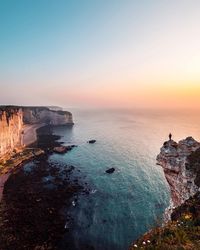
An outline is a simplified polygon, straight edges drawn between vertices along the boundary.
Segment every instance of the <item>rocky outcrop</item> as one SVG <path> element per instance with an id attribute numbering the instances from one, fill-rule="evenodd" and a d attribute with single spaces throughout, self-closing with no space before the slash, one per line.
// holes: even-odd
<path id="1" fill-rule="evenodd" d="M 112 167 L 112 168 L 107 169 L 105 172 L 110 174 L 114 172 L 115 170 L 116 169 Z"/>
<path id="2" fill-rule="evenodd" d="M 191 137 L 188 137 L 184 140 L 178 141 L 178 143 L 172 140 L 165 142 L 162 147 L 160 153 L 157 157 L 157 164 L 162 166 L 166 178 L 171 190 L 171 196 L 174 207 L 179 206 L 196 193 L 199 189 L 198 179 L 199 177 L 198 172 L 200 161 L 200 143 L 195 140 Z"/>
<path id="3" fill-rule="evenodd" d="M 67 111 L 57 110 L 53 110 L 46 107 L 23 107 L 23 120 L 25 124 L 36 124 L 41 123 L 53 125 L 60 125 L 73 124 L 72 115 L 71 113 Z"/>
<path id="4" fill-rule="evenodd" d="M 13 107 L 0 107 L 0 157 L 6 153 L 12 152 L 14 148 L 19 148 L 22 144 L 21 135 L 23 124 L 23 113 L 21 108 Z"/>
<path id="5" fill-rule="evenodd" d="M 30 134 L 37 126 L 52 125 L 64 125 L 73 124 L 72 115 L 70 112 L 66 111 L 50 109 L 46 107 L 27 107 L 5 106 L 0 106 L 0 160 L 6 154 L 12 153 L 14 149 L 22 148 L 25 145 L 27 145 L 24 140 L 28 137 L 25 134 L 26 132 Z M 31 125 L 33 125 L 33 129 L 31 131 Z"/>
<path id="6" fill-rule="evenodd" d="M 77 145 L 69 145 L 67 146 L 61 146 L 55 147 L 53 148 L 53 152 L 60 154 L 64 154 L 70 151 L 75 147 L 77 147 Z"/>
<path id="7" fill-rule="evenodd" d="M 149 250 L 154 249 L 200 249 L 199 233 L 200 221 L 200 147 L 200 143 L 195 140 L 191 137 L 187 137 L 187 138 L 178 142 L 171 140 L 164 142 L 159 155 L 157 157 L 157 164 L 162 166 L 166 178 L 169 184 L 171 190 L 172 208 L 170 206 L 166 211 L 167 215 L 164 216 L 165 222 L 162 226 L 153 228 L 131 244 L 129 249 L 132 250 L 136 248 Z"/>
<path id="8" fill-rule="evenodd" d="M 93 144 L 96 143 L 96 140 L 89 140 L 88 142 L 89 144 Z"/>
<path id="9" fill-rule="evenodd" d="M 166 178 L 169 184 L 171 190 L 172 208 L 170 207 L 166 210 L 167 216 L 165 213 L 165 223 L 161 226 L 152 229 L 133 242 L 129 249 L 132 250 L 136 248 L 149 250 L 154 249 L 200 249 L 199 233 L 200 221 L 200 147 L 200 143 L 195 140 L 191 137 L 187 137 L 187 138 L 178 142 L 171 140 L 164 142 L 159 155 L 157 157 L 157 164 L 162 166 Z"/>

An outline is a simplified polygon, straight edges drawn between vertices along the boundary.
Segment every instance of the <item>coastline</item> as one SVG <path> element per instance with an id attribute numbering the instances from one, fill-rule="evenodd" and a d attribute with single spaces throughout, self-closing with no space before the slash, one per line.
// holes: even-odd
<path id="1" fill-rule="evenodd" d="M 49 138 L 45 135 L 45 131 L 49 131 L 46 133 L 49 134 L 51 129 L 49 129 L 49 127 L 43 123 L 39 124 L 27 125 L 24 125 L 23 130 L 23 147 L 17 148 L 15 150 L 15 154 L 14 152 L 7 154 L 3 157 L 1 158 L 0 167 L 0 203 L 1 201 L 3 196 L 4 186 L 9 176 L 19 168 L 29 161 L 30 161 L 39 156 L 46 154 L 46 155 L 50 153 L 51 149 L 56 146 L 61 146 L 61 143 L 57 142 L 57 141 L 61 137 L 54 135 L 51 134 Z M 48 143 L 42 143 L 46 141 L 47 139 Z M 32 144 L 32 147 L 28 147 L 31 146 Z"/>
<path id="2" fill-rule="evenodd" d="M 14 245 L 15 250 L 30 249 L 57 249 L 62 244 L 69 249 L 74 249 L 75 242 L 71 234 L 71 228 L 74 220 L 67 211 L 72 206 L 72 202 L 77 202 L 79 193 L 87 194 L 87 190 L 80 182 L 78 176 L 75 180 L 71 180 L 71 176 L 79 174 L 79 170 L 73 166 L 65 164 L 61 165 L 55 162 L 49 162 L 49 156 L 53 153 L 52 148 L 63 143 L 57 141 L 61 137 L 53 135 L 51 126 L 37 128 L 35 127 L 28 130 L 35 129 L 38 141 L 35 144 L 36 147 L 41 146 L 43 153 L 24 162 L 20 166 L 15 168 L 7 174 L 4 182 L 1 182 L 1 187 L 5 182 L 2 200 L 0 203 L 0 234 L 1 250 L 11 249 Z M 68 236 L 68 241 L 64 242 L 60 241 L 66 232 Z M 61 212 L 64 208 L 65 213 Z M 38 222 L 40 225 L 38 228 Z"/>
<path id="3" fill-rule="evenodd" d="M 42 127 L 46 125 L 42 123 L 43 124 L 24 125 L 22 129 L 23 132 L 22 143 L 25 146 L 15 150 L 19 151 L 15 154 L 10 154 L 5 156 L 5 163 L 1 165 L 0 172 L 0 203 L 1 201 L 3 196 L 4 186 L 10 175 L 14 171 L 15 171 L 18 166 L 34 158 L 35 157 L 40 155 L 44 153 L 44 152 L 39 149 L 28 149 L 28 146 L 36 142 L 37 140 L 37 129 L 41 128 Z"/>
<path id="4" fill-rule="evenodd" d="M 43 123 L 40 124 L 26 125 L 24 125 L 23 130 L 23 145 L 26 147 L 37 141 L 37 129 L 41 128 L 42 127 L 46 125 Z"/>
<path id="5" fill-rule="evenodd" d="M 10 175 L 13 173 L 24 164 L 29 161 L 39 156 L 44 154 L 44 151 L 38 148 L 31 148 L 33 149 L 24 148 L 24 149 L 20 151 L 11 157 L 10 159 L 6 160 L 6 163 L 2 164 L 4 165 L 0 167 L 0 203 L 1 201 L 3 196 L 4 186 Z"/>

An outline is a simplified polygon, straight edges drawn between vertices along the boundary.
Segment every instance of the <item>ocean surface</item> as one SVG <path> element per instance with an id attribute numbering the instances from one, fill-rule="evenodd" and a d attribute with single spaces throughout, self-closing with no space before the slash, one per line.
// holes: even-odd
<path id="1" fill-rule="evenodd" d="M 170 197 L 169 192 L 169 188 L 167 184 L 161 167 L 156 164 L 156 157 L 164 141 L 168 140 L 168 135 L 171 131 L 174 140 L 180 140 L 190 135 L 200 141 L 200 119 L 195 113 L 185 112 L 122 110 L 70 110 L 73 114 L 75 124 L 72 128 L 62 127 L 54 128 L 54 133 L 62 136 L 61 140 L 66 144 L 76 144 L 79 146 L 68 153 L 64 155 L 59 155 L 53 154 L 49 160 L 54 163 L 73 165 L 80 170 L 82 181 L 87 183 L 91 190 L 89 195 L 80 195 L 74 207 L 73 202 L 69 212 L 75 218 L 71 230 L 71 236 L 75 243 L 76 249 L 81 249 L 82 245 L 87 245 L 88 249 L 105 250 L 127 250 L 131 242 L 155 225 L 161 223 L 163 214 L 165 209 L 169 204 Z M 117 170 L 112 174 L 105 173 L 106 169 L 113 167 Z M 88 139 L 95 139 L 98 141 L 94 144 L 87 144 Z M 63 242 L 68 238 L 67 234 L 63 237 Z"/>

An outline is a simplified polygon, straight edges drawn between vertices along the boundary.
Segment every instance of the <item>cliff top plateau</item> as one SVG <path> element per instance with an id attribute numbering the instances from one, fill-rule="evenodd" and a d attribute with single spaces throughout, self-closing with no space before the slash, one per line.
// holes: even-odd
<path id="1" fill-rule="evenodd" d="M 62 111 L 64 110 L 60 107 L 54 106 L 26 106 L 10 105 L 0 105 L 0 114 L 5 111 L 18 111 L 20 109 L 25 110 L 29 109 L 30 110 L 35 110 L 39 111 L 48 110 L 54 112 L 56 112 L 62 114 L 71 114 L 71 112 L 67 111 Z"/>

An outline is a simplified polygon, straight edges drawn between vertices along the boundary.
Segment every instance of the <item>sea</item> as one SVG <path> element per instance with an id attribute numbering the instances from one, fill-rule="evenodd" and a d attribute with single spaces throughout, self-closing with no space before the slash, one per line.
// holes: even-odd
<path id="1" fill-rule="evenodd" d="M 74 219 L 71 231 L 71 236 L 75 244 L 75 249 L 81 249 L 82 245 L 87 245 L 88 249 L 103 250 L 126 250 L 133 241 L 153 227 L 162 223 L 164 211 L 169 206 L 170 198 L 170 192 L 162 168 L 156 164 L 156 157 L 159 153 L 162 145 L 167 139 L 171 131 L 173 140 L 178 141 L 192 135 L 195 139 L 200 140 L 200 118 L 197 112 L 186 111 L 152 110 L 133 110 L 119 109 L 105 110 L 95 109 L 89 110 L 71 109 L 75 125 L 72 127 L 55 127 L 53 133 L 61 136 L 60 140 L 66 145 L 74 144 L 79 145 L 68 153 L 63 155 L 54 154 L 50 156 L 50 161 L 59 165 L 66 164 L 72 165 L 76 168 L 80 170 L 81 180 L 89 185 L 90 191 L 88 195 L 80 195 L 76 201 L 72 200 L 72 204 L 69 212 Z M 110 168 L 115 168 L 115 172 L 109 174 L 104 171 Z M 93 145 L 86 142 L 94 138 L 97 142 Z M 68 235 L 63 236 L 63 243 L 67 239 Z"/>

